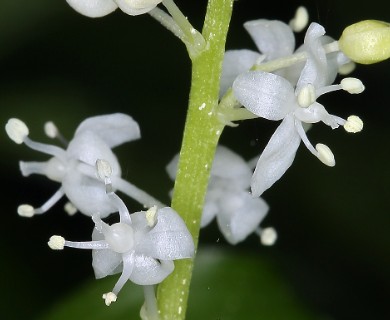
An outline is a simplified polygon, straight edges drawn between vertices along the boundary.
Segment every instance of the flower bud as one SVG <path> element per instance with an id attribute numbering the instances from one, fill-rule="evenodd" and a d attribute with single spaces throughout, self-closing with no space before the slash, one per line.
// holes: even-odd
<path id="1" fill-rule="evenodd" d="M 390 56 L 390 24 L 388 23 L 376 20 L 365 20 L 351 25 L 345 28 L 339 40 L 339 48 L 347 57 L 356 62 L 362 64 L 373 64 L 388 59 Z"/>

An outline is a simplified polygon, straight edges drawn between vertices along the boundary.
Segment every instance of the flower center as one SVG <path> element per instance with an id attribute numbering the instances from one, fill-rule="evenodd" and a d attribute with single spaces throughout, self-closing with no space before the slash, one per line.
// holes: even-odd
<path id="1" fill-rule="evenodd" d="M 124 253 L 129 251 L 133 247 L 134 243 L 134 232 L 132 227 L 127 224 L 123 223 L 117 223 L 110 226 L 104 231 L 105 239 L 109 245 L 112 250 L 118 253 Z"/>

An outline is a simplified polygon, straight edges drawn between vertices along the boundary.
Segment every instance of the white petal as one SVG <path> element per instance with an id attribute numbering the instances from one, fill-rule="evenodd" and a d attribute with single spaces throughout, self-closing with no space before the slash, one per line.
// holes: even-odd
<path id="1" fill-rule="evenodd" d="M 120 9 L 124 12 L 128 14 L 133 16 L 142 14 L 148 12 L 157 6 L 163 0 L 115 0 L 115 1 Z"/>
<path id="2" fill-rule="evenodd" d="M 144 225 L 147 224 L 144 212 L 133 213 L 132 217 L 136 240 L 135 251 L 139 254 L 143 254 L 157 259 L 166 260 L 170 260 L 193 257 L 194 253 L 194 245 L 192 237 L 181 217 L 170 207 L 165 207 L 157 211 L 157 224 L 149 231 L 138 235 L 137 231 L 144 228 Z"/>
<path id="3" fill-rule="evenodd" d="M 217 215 L 217 219 L 219 227 L 224 236 L 229 243 L 234 244 L 244 240 L 257 229 L 260 223 L 264 218 L 270 208 L 262 198 L 254 198 L 247 192 L 243 191 L 238 193 L 227 194 L 221 202 L 221 212 Z"/>
<path id="4" fill-rule="evenodd" d="M 212 167 L 211 172 L 212 180 L 214 176 L 215 177 L 232 180 L 229 183 L 234 183 L 238 187 L 244 189 L 249 187 L 250 178 L 252 174 L 252 170 L 247 163 L 241 156 L 227 148 L 225 146 L 219 145 L 217 148 Z"/>
<path id="5" fill-rule="evenodd" d="M 104 141 L 112 148 L 125 142 L 135 140 L 140 138 L 140 129 L 138 123 L 131 117 L 125 114 L 121 113 L 115 113 L 113 114 L 96 116 L 88 118 L 81 123 L 78 127 L 75 133 L 75 136 L 83 132 L 87 131 L 91 131 L 98 136 Z"/>
<path id="6" fill-rule="evenodd" d="M 253 51 L 245 49 L 241 50 L 230 50 L 225 52 L 223 63 L 221 79 L 220 86 L 220 96 L 221 98 L 232 85 L 236 77 L 240 74 L 250 70 L 250 69 L 256 62 L 261 56 L 258 52 Z"/>
<path id="7" fill-rule="evenodd" d="M 103 249 L 101 250 L 92 250 L 92 266 L 94 270 L 95 276 L 98 279 L 102 278 L 108 275 L 116 274 L 122 270 L 122 254 L 117 253 L 110 249 Z M 104 240 L 104 235 L 95 229 L 93 230 L 92 236 L 92 240 Z"/>
<path id="8" fill-rule="evenodd" d="M 277 75 L 259 71 L 254 71 L 250 72 L 247 72 L 237 77 L 233 84 L 233 93 L 237 100 L 251 112 L 259 116 L 269 120 L 281 120 L 296 107 L 294 90 L 291 84 L 285 79 Z"/>
<path id="9" fill-rule="evenodd" d="M 165 260 L 158 261 L 150 257 L 143 255 L 136 255 L 134 261 L 134 267 L 129 279 L 136 284 L 141 285 L 152 285 L 157 284 L 163 281 L 174 269 L 174 263 L 171 261 L 163 261 Z"/>
<path id="10" fill-rule="evenodd" d="M 179 154 L 176 154 L 168 164 L 166 167 L 166 171 L 167 171 L 169 177 L 173 180 L 175 180 L 177 172 L 177 168 L 179 159 Z"/>
<path id="11" fill-rule="evenodd" d="M 104 16 L 114 11 L 118 7 L 113 0 L 66 0 L 69 5 L 75 10 L 81 14 L 92 18 Z"/>
<path id="12" fill-rule="evenodd" d="M 295 157 L 296 152 L 301 140 L 301 139 L 295 128 L 294 122 L 295 120 L 292 115 L 288 115 L 279 126 L 271 138 L 260 157 L 257 163 L 255 171 L 252 178 L 251 188 L 253 196 L 258 197 L 266 190 L 272 186 L 277 180 L 279 180 L 286 171 L 291 165 Z"/>
<path id="13" fill-rule="evenodd" d="M 266 60 L 271 60 L 292 54 L 295 47 L 295 37 L 291 28 L 283 22 L 276 20 L 272 20 L 258 19 L 260 20 L 250 21 L 243 24 L 245 28 L 251 36 L 260 52 L 266 55 Z"/>

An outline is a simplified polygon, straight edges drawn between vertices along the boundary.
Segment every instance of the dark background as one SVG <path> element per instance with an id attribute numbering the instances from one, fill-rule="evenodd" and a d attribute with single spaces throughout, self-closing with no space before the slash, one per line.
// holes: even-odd
<path id="1" fill-rule="evenodd" d="M 129 17 L 119 10 L 104 18 L 92 19 L 79 15 L 62 0 L 1 0 L 0 5 L 0 118 L 3 126 L 10 117 L 22 118 L 30 128 L 30 135 L 33 140 L 51 143 L 43 132 L 43 124 L 49 120 L 54 121 L 65 137 L 71 138 L 76 127 L 85 117 L 116 112 L 129 113 L 141 125 L 142 139 L 120 146 L 115 150 L 122 165 L 123 176 L 165 202 L 172 184 L 165 172 L 165 166 L 179 149 L 184 122 L 190 82 L 190 63 L 183 45 L 148 15 Z M 301 145 L 292 168 L 263 196 L 272 209 L 263 224 L 275 226 L 280 238 L 272 248 L 261 247 L 255 235 L 234 247 L 226 245 L 214 223 L 201 232 L 200 248 L 211 246 L 239 254 L 255 256 L 271 264 L 274 272 L 290 286 L 299 302 L 323 319 L 389 319 L 390 245 L 389 141 L 390 135 L 388 94 L 390 79 L 390 65 L 388 61 L 370 66 L 359 66 L 352 75 L 361 79 L 366 86 L 365 92 L 355 97 L 338 91 L 320 99 L 330 113 L 345 117 L 355 113 L 362 118 L 365 126 L 363 132 L 355 135 L 317 125 L 309 132 L 310 141 L 326 143 L 335 154 L 337 165 L 333 168 L 325 167 Z M 49 250 L 45 243 L 52 234 L 61 234 L 72 240 L 89 240 L 93 223 L 80 214 L 70 218 L 62 211 L 64 199 L 47 214 L 29 219 L 18 217 L 16 207 L 25 202 L 39 207 L 57 190 L 58 185 L 41 176 L 22 177 L 18 167 L 18 160 L 46 160 L 46 156 L 14 143 L 2 131 L 1 136 L 2 219 L 0 226 L 1 271 L 0 300 L 7 319 L 37 319 L 44 309 L 69 295 L 87 280 L 93 278 L 90 254 L 80 250 L 66 250 L 58 254 Z M 241 24 L 245 21 L 262 18 L 290 21 L 298 5 L 306 5 L 312 20 L 323 24 L 329 35 L 337 39 L 346 25 L 365 19 L 390 20 L 388 1 L 376 0 L 367 2 L 345 1 L 274 1 L 240 0 L 235 3 L 227 49 L 255 48 Z M 249 159 L 262 150 L 278 124 L 259 119 L 244 122 L 237 128 L 226 128 L 220 141 Z M 176 1 L 197 29 L 201 27 L 207 1 Z M 137 204 L 128 201 L 130 211 L 139 210 Z M 261 311 L 247 319 L 262 319 Z M 259 299 L 266 294 L 259 285 Z M 298 35 L 299 45 L 303 35 Z"/>

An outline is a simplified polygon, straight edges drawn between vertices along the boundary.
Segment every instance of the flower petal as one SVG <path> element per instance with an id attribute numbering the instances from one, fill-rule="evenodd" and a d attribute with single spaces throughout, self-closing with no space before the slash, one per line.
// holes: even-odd
<path id="1" fill-rule="evenodd" d="M 112 0 L 66 0 L 69 5 L 75 10 L 81 14 L 92 18 L 104 16 L 112 12 L 118 8 L 117 4 Z"/>
<path id="2" fill-rule="evenodd" d="M 139 254 L 143 254 L 157 259 L 166 260 L 170 260 L 193 257 L 194 253 L 194 243 L 191 235 L 181 217 L 170 207 L 165 207 L 157 211 L 157 224 L 149 231 L 140 233 L 135 235 L 136 239 L 135 251 Z M 132 222 L 136 231 L 145 228 L 146 222 L 145 213 L 143 212 L 132 213 Z"/>
<path id="3" fill-rule="evenodd" d="M 157 6 L 163 0 L 115 0 L 119 8 L 125 13 L 133 16 L 143 14 L 150 11 L 151 10 Z"/>
<path id="4" fill-rule="evenodd" d="M 232 244 L 236 244 L 239 242 L 244 240 L 257 229 L 260 223 L 264 218 L 270 208 L 262 198 L 253 198 L 247 191 L 241 191 L 243 192 L 227 194 L 221 202 L 221 211 L 217 216 L 217 221 L 220 229 L 227 241 Z"/>
<path id="5" fill-rule="evenodd" d="M 250 35 L 261 53 L 265 54 L 267 60 L 271 60 L 289 55 L 293 53 L 295 46 L 295 37 L 291 28 L 283 22 L 275 20 L 258 19 L 260 20 L 249 21 L 244 23 L 244 27 Z"/>
<path id="6" fill-rule="evenodd" d="M 233 93 L 237 100 L 250 111 L 260 117 L 270 120 L 281 120 L 296 107 L 295 98 L 293 86 L 285 79 L 277 75 L 259 71 L 252 71 L 239 75 L 233 84 Z"/>
<path id="7" fill-rule="evenodd" d="M 75 133 L 75 136 L 82 133 L 86 131 L 90 131 L 107 143 L 109 147 L 113 148 L 114 147 L 126 142 L 138 139 L 140 138 L 140 129 L 138 123 L 131 117 L 125 114 L 121 113 L 115 113 L 113 114 L 96 116 L 88 118 L 82 122 L 78 127 Z"/>
<path id="8" fill-rule="evenodd" d="M 245 49 L 240 50 L 230 50 L 225 52 L 223 63 L 221 79 L 220 86 L 220 96 L 221 98 L 232 85 L 236 77 L 240 74 L 250 70 L 251 67 L 255 64 L 257 60 L 261 58 L 261 55 L 257 52 Z"/>
<path id="9" fill-rule="evenodd" d="M 119 273 L 122 269 L 122 255 L 119 253 L 117 253 L 110 249 L 102 249 L 100 250 L 92 250 L 92 266 L 95 274 L 96 280 L 113 274 Z M 104 240 L 104 235 L 95 229 L 94 228 L 92 235 L 92 240 Z"/>
<path id="10" fill-rule="evenodd" d="M 271 138 L 260 157 L 257 163 L 252 179 L 251 185 L 252 195 L 256 197 L 260 196 L 263 192 L 269 188 L 278 180 L 279 180 L 286 171 L 291 165 L 295 157 L 296 152 L 301 140 L 301 139 L 295 128 L 294 124 L 295 120 L 293 115 L 288 115 L 279 126 Z"/>
<path id="11" fill-rule="evenodd" d="M 129 278 L 133 283 L 140 285 L 152 285 L 157 284 L 163 281 L 174 269 L 174 265 L 173 261 L 163 261 L 165 260 L 158 261 L 152 258 L 145 255 L 140 255 L 136 254 L 134 261 L 134 265 L 133 270 Z"/>

